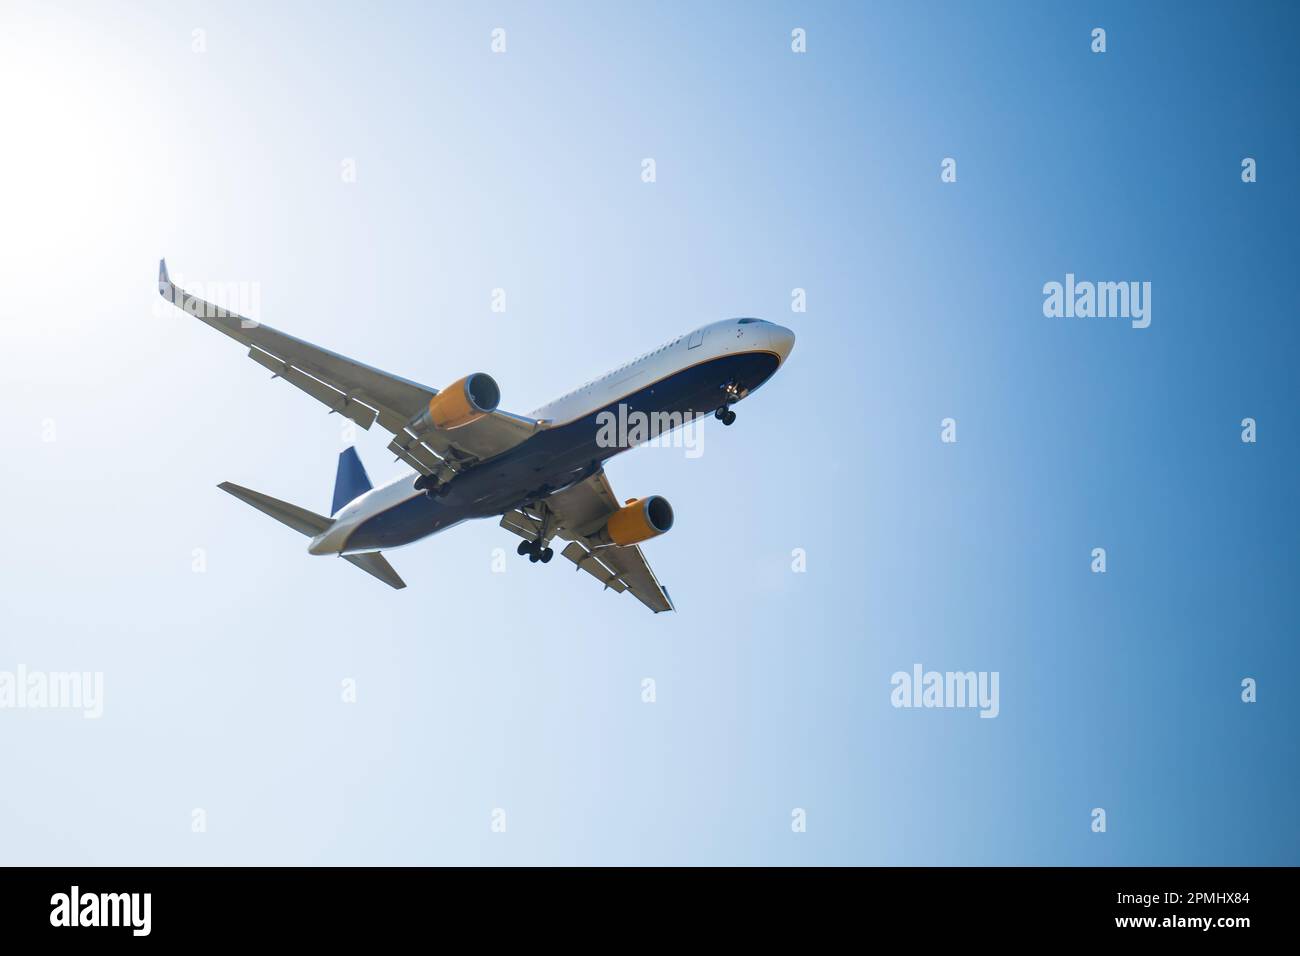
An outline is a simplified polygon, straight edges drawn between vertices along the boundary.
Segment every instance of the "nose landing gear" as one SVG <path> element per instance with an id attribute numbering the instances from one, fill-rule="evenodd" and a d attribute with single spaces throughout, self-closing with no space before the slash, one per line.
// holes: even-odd
<path id="1" fill-rule="evenodd" d="M 715 417 L 728 427 L 736 421 L 736 413 L 730 409 L 730 405 L 744 398 L 749 391 L 733 380 L 723 386 L 724 398 L 724 404 L 715 411 Z"/>

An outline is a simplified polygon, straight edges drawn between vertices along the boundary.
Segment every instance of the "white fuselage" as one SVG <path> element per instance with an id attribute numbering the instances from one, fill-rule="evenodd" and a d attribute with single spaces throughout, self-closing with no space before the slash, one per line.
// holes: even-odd
<path id="1" fill-rule="evenodd" d="M 531 417 L 543 422 L 546 428 L 559 427 L 618 402 L 624 397 L 694 366 L 732 354 L 748 352 L 771 352 L 782 364 L 793 348 L 794 334 L 788 329 L 763 320 L 745 318 L 715 322 L 678 337 L 578 387 L 532 412 Z M 347 504 L 338 512 L 332 525 L 311 541 L 308 549 L 311 554 L 351 553 L 348 541 L 354 530 L 371 519 L 425 493 L 414 486 L 418 475 L 411 473 L 367 492 Z"/>
<path id="2" fill-rule="evenodd" d="M 731 319 L 710 324 L 678 337 L 651 351 L 618 367 L 535 410 L 530 416 L 560 425 L 604 407 L 650 383 L 667 377 L 694 365 L 735 352 L 765 350 L 775 352 L 783 363 L 792 348 L 795 336 L 789 329 L 761 320 Z"/>

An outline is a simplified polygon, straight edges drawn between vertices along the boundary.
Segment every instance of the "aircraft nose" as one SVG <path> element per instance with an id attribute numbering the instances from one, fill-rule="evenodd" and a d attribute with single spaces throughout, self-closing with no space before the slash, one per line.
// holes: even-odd
<path id="1" fill-rule="evenodd" d="M 795 335 L 792 330 L 779 325 L 773 324 L 769 330 L 769 343 L 772 349 L 777 353 L 782 364 L 788 357 L 793 348 L 795 341 Z"/>

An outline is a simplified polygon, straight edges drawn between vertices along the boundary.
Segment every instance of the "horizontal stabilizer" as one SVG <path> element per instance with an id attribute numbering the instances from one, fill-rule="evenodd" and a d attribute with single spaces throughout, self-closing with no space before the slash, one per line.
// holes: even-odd
<path id="1" fill-rule="evenodd" d="M 321 533 L 332 523 L 330 519 L 299 507 L 229 482 L 223 482 L 217 487 L 306 536 L 313 537 Z"/>
<path id="2" fill-rule="evenodd" d="M 309 537 L 315 536 L 326 530 L 332 523 L 331 519 L 291 504 L 229 482 L 223 482 L 218 487 L 285 525 Z M 382 555 L 376 552 L 350 555 L 343 555 L 344 559 L 395 589 L 405 588 L 406 584 Z"/>
<path id="3" fill-rule="evenodd" d="M 406 585 L 387 560 L 378 551 L 358 554 L 343 555 L 344 560 L 348 561 L 395 589 L 404 589 Z"/>

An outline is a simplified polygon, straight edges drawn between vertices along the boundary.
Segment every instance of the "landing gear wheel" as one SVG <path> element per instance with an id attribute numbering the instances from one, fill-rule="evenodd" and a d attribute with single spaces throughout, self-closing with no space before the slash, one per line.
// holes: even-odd
<path id="1" fill-rule="evenodd" d="M 422 491 L 430 499 L 445 497 L 450 491 L 450 482 L 439 482 L 433 475 L 421 475 L 414 483 L 415 489 Z"/>
<path id="2" fill-rule="evenodd" d="M 735 412 L 727 408 L 720 417 L 724 426 L 731 426 L 735 421 L 737 416 Z"/>
<path id="3" fill-rule="evenodd" d="M 531 563 L 548 563 L 554 555 L 550 547 L 543 548 L 540 541 L 525 541 L 520 542 L 517 549 L 519 555 L 527 555 Z"/>

